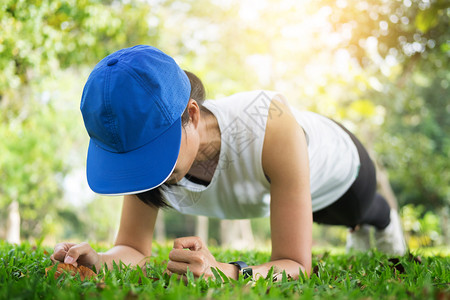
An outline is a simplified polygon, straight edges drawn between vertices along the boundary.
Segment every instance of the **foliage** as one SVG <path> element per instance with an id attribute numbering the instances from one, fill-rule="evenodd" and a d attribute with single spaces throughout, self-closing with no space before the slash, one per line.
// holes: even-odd
<path id="1" fill-rule="evenodd" d="M 265 1 L 258 3 L 230 1 L 226 3 L 203 1 L 159 1 L 152 16 L 170 34 L 161 37 L 160 43 L 171 52 L 175 52 L 182 63 L 192 68 L 204 78 L 211 98 L 248 89 L 264 88 L 278 90 L 285 94 L 290 102 L 301 109 L 309 109 L 341 121 L 358 135 L 368 148 L 376 150 L 378 163 L 387 167 L 401 205 L 408 203 L 424 204 L 428 210 L 449 204 L 450 186 L 448 153 L 450 142 L 448 97 L 450 56 L 448 3 L 444 0 L 428 1 L 416 0 L 394 1 L 360 1 L 352 5 L 349 1 L 322 0 L 309 2 Z M 179 22 L 184 24 L 183 29 L 178 27 Z"/>
<path id="2" fill-rule="evenodd" d="M 80 238 L 84 240 L 113 241 L 117 232 L 117 224 L 119 224 L 121 208 L 122 208 L 122 197 L 110 197 L 102 196 L 87 204 L 85 208 L 81 210 L 81 214 L 80 218 L 88 229 L 88 232 L 77 232 Z M 98 212 L 101 208 L 101 213 Z"/>
<path id="3" fill-rule="evenodd" d="M 0 204 L 4 205 L 10 199 L 19 199 L 23 229 L 26 238 L 48 233 L 48 226 L 53 220 L 56 210 L 49 210 L 49 206 L 58 207 L 57 201 L 62 195 L 59 185 L 62 178 L 62 174 L 65 170 L 62 157 L 67 150 L 67 144 L 65 138 L 64 123 L 66 122 L 51 105 L 40 106 L 36 104 L 28 107 L 26 111 L 22 109 L 22 114 L 28 114 L 22 121 L 14 120 L 6 126 L 0 126 L 0 154 L 0 164 L 1 168 L 0 179 L 2 183 L 0 187 Z M 0 121 L 4 120 L 4 115 L 0 115 Z M 58 122 L 60 126 L 55 126 L 54 122 Z"/>
<path id="4" fill-rule="evenodd" d="M 449 257 L 422 257 L 407 256 L 396 258 L 390 258 L 375 252 L 353 255 L 332 255 L 327 252 L 313 255 L 314 271 L 310 277 L 293 280 L 286 276 L 277 281 L 261 278 L 252 283 L 242 278 L 236 281 L 225 278 L 218 271 L 213 279 L 194 279 L 189 275 L 187 283 L 163 274 L 170 247 L 155 246 L 153 251 L 155 255 L 143 270 L 122 265 L 115 265 L 112 270 L 102 270 L 96 279 L 81 281 L 75 277 L 61 277 L 55 279 L 51 270 L 48 276 L 44 276 L 45 268 L 51 265 L 49 258 L 50 249 L 28 244 L 17 246 L 0 243 L 0 284 L 2 288 L 0 292 L 0 299 L 24 298 L 29 299 L 127 299 L 131 298 L 146 299 L 212 299 L 278 299 L 283 298 L 324 299 L 365 299 L 369 298 L 378 299 L 442 299 L 449 296 L 450 262 Z M 264 252 L 249 252 L 223 251 L 217 248 L 212 251 L 220 261 L 233 261 L 240 259 L 252 264 L 265 262 L 269 258 L 269 254 Z"/>
<path id="5" fill-rule="evenodd" d="M 22 215 L 23 235 L 27 237 L 57 232 L 48 225 L 62 219 L 67 220 L 63 236 L 73 236 L 74 228 L 79 230 L 79 236 L 86 236 L 98 231 L 103 238 L 111 238 L 112 221 L 106 215 L 95 221 L 93 205 L 71 209 L 61 202 L 64 177 L 72 170 L 75 161 L 84 160 L 86 136 L 82 128 L 77 104 L 62 97 L 68 85 L 61 86 L 61 70 L 68 70 L 80 78 L 75 83 L 78 100 L 82 89 L 78 83 L 84 76 L 80 70 L 91 68 L 97 61 L 115 50 L 137 44 L 155 45 L 174 57 L 185 68 L 196 73 L 205 81 L 209 99 L 249 89 L 271 89 L 281 91 L 294 106 L 315 111 L 338 120 L 358 134 L 368 148 L 376 150 L 378 161 L 387 168 L 400 204 L 421 204 L 428 210 L 449 206 L 450 195 L 450 159 L 450 124 L 448 100 L 450 53 L 449 11 L 445 0 L 361 1 L 354 3 L 346 0 L 294 1 L 289 0 L 271 1 L 192 1 L 170 0 L 146 1 L 74 0 L 5 0 L 0 3 L 0 196 L 0 207 L 4 217 L 5 207 L 12 201 L 18 198 Z M 51 80 L 56 83 L 52 88 L 43 88 L 43 82 Z M 107 201 L 101 200 L 96 207 L 107 206 Z"/>
<path id="6" fill-rule="evenodd" d="M 403 206 L 401 211 L 403 227 L 407 236 L 406 237 L 410 248 L 416 248 L 439 244 L 442 235 L 439 217 L 434 213 L 430 211 L 425 213 L 425 206 L 415 206 L 411 204 Z"/>
<path id="7" fill-rule="evenodd" d="M 42 84 L 69 66 L 76 66 L 78 70 L 87 65 L 91 66 L 104 56 L 120 48 L 138 41 L 152 43 L 156 35 L 149 34 L 147 24 L 141 21 L 148 12 L 149 7 L 140 3 L 120 4 L 105 3 L 101 1 L 37 0 L 5 0 L 0 5 L 0 98 L 0 194 L 0 205 L 3 221 L 6 206 L 14 200 L 18 200 L 20 205 L 22 233 L 25 238 L 33 236 L 44 236 L 51 231 L 51 225 L 59 216 L 64 215 L 64 204 L 60 202 L 64 190 L 62 185 L 65 175 L 71 166 L 70 147 L 77 139 L 80 128 L 73 126 L 74 109 L 70 110 L 58 97 L 59 86 L 54 90 L 42 90 Z"/>
<path id="8" fill-rule="evenodd" d="M 428 210 L 450 205 L 450 174 L 446 171 L 450 167 L 448 158 L 450 151 L 450 131 L 448 99 L 448 86 L 450 79 L 448 71 L 440 69 L 433 72 L 424 70 L 423 66 L 417 66 L 417 71 L 415 71 L 411 79 L 401 90 L 394 88 L 390 94 L 395 101 L 388 109 L 398 117 L 385 120 L 384 131 L 380 133 L 380 142 L 376 146 L 377 152 L 380 153 L 380 158 L 389 169 L 393 186 L 398 195 L 399 202 L 403 204 L 410 203 L 424 205 Z"/>
<path id="9" fill-rule="evenodd" d="M 148 12 L 149 7 L 138 3 L 122 4 L 118 3 L 110 4 L 101 1 L 39 0 L 5 0 L 0 6 L 1 32 L 0 65 L 3 71 L 0 75 L 0 95 L 4 95 L 6 91 L 20 87 L 51 73 L 56 69 L 95 63 L 101 58 L 125 45 L 142 41 L 145 35 L 147 43 L 152 43 L 152 35 L 149 35 L 148 28 L 143 20 Z"/>
<path id="10" fill-rule="evenodd" d="M 450 124 L 448 100 L 450 54 L 449 41 L 450 37 L 449 24 L 450 18 L 447 1 L 441 0 L 433 1 L 361 1 L 355 7 L 345 6 L 340 9 L 334 9 L 330 19 L 337 33 L 349 28 L 353 31 L 350 37 L 341 47 L 345 47 L 364 69 L 366 76 L 371 76 L 379 82 L 364 94 L 375 105 L 380 105 L 384 108 L 385 116 L 383 126 L 376 134 L 374 147 L 377 151 L 379 161 L 388 168 L 391 179 L 401 205 L 409 203 L 422 204 L 428 209 L 442 207 L 450 204 L 450 173 L 445 171 L 450 168 L 449 154 L 450 150 Z M 330 4 L 331 1 L 319 1 L 318 5 Z"/>

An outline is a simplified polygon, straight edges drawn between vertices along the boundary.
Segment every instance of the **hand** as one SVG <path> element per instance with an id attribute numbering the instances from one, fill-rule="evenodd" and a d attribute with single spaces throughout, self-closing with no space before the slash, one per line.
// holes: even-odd
<path id="1" fill-rule="evenodd" d="M 76 267 L 79 265 L 83 265 L 89 267 L 95 266 L 98 272 L 101 266 L 101 255 L 91 248 L 89 244 L 85 242 L 79 244 L 63 242 L 58 244 L 54 247 L 54 253 L 49 257 L 54 263 L 59 262 L 63 262 L 67 264 L 71 264 Z"/>
<path id="2" fill-rule="evenodd" d="M 167 265 L 167 274 L 175 273 L 181 275 L 186 275 L 188 267 L 192 274 L 197 278 L 204 274 L 204 278 L 214 276 L 210 269 L 218 267 L 222 264 L 217 262 L 204 243 L 199 237 L 186 237 L 175 239 L 173 248 L 169 254 L 169 261 Z"/>

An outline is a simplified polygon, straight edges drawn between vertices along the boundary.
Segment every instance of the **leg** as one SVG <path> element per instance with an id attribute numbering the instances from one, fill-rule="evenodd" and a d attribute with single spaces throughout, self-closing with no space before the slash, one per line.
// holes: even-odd
<path id="1" fill-rule="evenodd" d="M 363 217 L 361 224 L 369 224 L 374 226 L 379 230 L 384 229 L 389 225 L 390 221 L 390 208 L 386 200 L 380 194 L 376 193 L 375 197 L 366 213 Z"/>
<path id="2" fill-rule="evenodd" d="M 380 250 L 386 253 L 398 255 L 403 255 L 407 250 L 399 217 L 396 211 L 390 208 L 387 202 L 380 194 L 376 193 L 376 177 L 374 165 L 365 149 L 356 137 L 346 129 L 342 125 L 338 124 L 348 133 L 357 148 L 360 159 L 360 168 L 359 173 L 353 184 L 345 194 L 334 203 L 327 207 L 312 214 L 315 222 L 333 225 L 344 225 L 351 228 L 347 238 L 347 249 L 358 249 L 364 251 L 370 249 L 370 228 L 366 225 L 372 225 L 377 229 L 375 233 L 376 247 Z"/>
<path id="3" fill-rule="evenodd" d="M 313 218 L 315 222 L 333 225 L 344 225 L 353 229 L 358 225 L 366 224 L 375 226 L 379 229 L 385 228 L 389 223 L 390 208 L 385 199 L 380 195 L 376 193 L 376 178 L 375 167 L 366 150 L 357 138 L 345 128 L 342 125 L 338 124 L 347 132 L 357 148 L 360 160 L 360 167 L 358 175 L 352 185 L 343 196 L 329 206 L 319 211 L 313 213 Z"/>

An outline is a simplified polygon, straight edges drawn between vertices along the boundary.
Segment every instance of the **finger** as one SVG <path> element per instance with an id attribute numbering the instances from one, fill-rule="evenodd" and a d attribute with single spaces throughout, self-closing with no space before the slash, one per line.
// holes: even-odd
<path id="1" fill-rule="evenodd" d="M 54 262 L 63 262 L 66 255 L 67 251 L 63 249 L 60 249 L 56 251 L 51 255 L 51 259 L 53 257 Z"/>
<path id="2" fill-rule="evenodd" d="M 64 261 L 64 256 L 61 257 L 63 258 L 56 258 L 54 254 L 53 253 L 50 257 L 50 259 L 54 264 L 59 263 Z"/>
<path id="3" fill-rule="evenodd" d="M 167 270 L 173 273 L 182 275 L 187 273 L 187 270 L 189 266 L 189 264 L 182 262 L 169 261 L 167 265 Z"/>
<path id="4" fill-rule="evenodd" d="M 62 242 L 64 243 L 58 243 L 54 248 L 54 252 L 57 252 L 61 250 L 67 251 L 72 247 L 78 244 L 74 243 Z"/>
<path id="5" fill-rule="evenodd" d="M 188 263 L 192 262 L 196 253 L 192 251 L 188 251 L 183 249 L 172 249 L 169 254 L 169 259 L 173 261 L 179 262 L 183 262 Z"/>
<path id="6" fill-rule="evenodd" d="M 178 238 L 174 240 L 174 244 L 173 248 L 176 249 L 189 249 L 194 251 L 198 251 L 204 247 L 203 241 L 198 237 L 181 237 L 183 238 Z"/>
<path id="7" fill-rule="evenodd" d="M 77 265 L 76 262 L 80 256 L 88 253 L 88 252 L 91 248 L 89 244 L 84 242 L 71 247 L 68 251 L 64 259 L 64 263 L 71 264 L 75 266 Z"/>
<path id="8" fill-rule="evenodd" d="M 75 243 L 69 243 L 65 242 L 63 243 L 58 243 L 54 248 L 54 252 L 52 255 L 55 261 L 53 262 L 63 262 L 68 250 L 72 247 L 76 245 Z"/>
<path id="9" fill-rule="evenodd" d="M 204 272 L 203 269 L 195 265 L 179 262 L 169 261 L 167 265 L 167 269 L 170 273 L 171 275 L 176 274 L 184 276 L 187 274 L 188 270 L 197 278 L 201 276 Z"/>

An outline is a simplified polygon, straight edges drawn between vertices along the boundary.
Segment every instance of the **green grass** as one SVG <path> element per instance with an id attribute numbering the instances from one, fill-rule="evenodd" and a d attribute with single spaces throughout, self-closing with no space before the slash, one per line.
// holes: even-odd
<path id="1" fill-rule="evenodd" d="M 164 246 L 155 246 L 153 251 L 155 256 L 147 266 L 147 277 L 142 270 L 121 266 L 114 266 L 113 270 L 104 270 L 97 278 L 82 282 L 68 276 L 56 279 L 52 276 L 45 276 L 45 268 L 51 265 L 49 256 L 53 249 L 25 244 L 14 246 L 0 241 L 0 299 L 196 299 L 200 298 L 211 299 L 271 299 L 290 298 L 313 299 L 450 299 L 450 258 L 443 256 L 426 256 L 418 258 L 411 255 L 395 258 L 390 258 L 377 252 L 349 255 L 321 251 L 313 255 L 314 273 L 308 278 L 292 280 L 283 276 L 282 280 L 275 282 L 262 278 L 253 283 L 243 279 L 236 281 L 223 278 L 217 273 L 215 279 L 194 279 L 189 276 L 187 283 L 162 274 L 165 268 L 170 247 Z M 252 264 L 262 263 L 268 260 L 270 253 L 254 251 L 224 251 L 219 248 L 211 249 L 217 260 L 222 261 L 244 260 Z"/>

